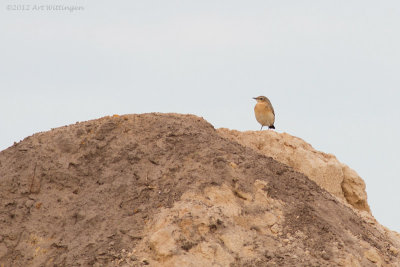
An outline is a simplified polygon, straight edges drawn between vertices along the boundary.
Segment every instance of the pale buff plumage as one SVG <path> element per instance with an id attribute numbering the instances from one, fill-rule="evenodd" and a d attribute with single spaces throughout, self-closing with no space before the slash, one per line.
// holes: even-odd
<path id="1" fill-rule="evenodd" d="M 258 101 L 254 108 L 255 116 L 257 121 L 261 124 L 261 131 L 264 126 L 266 126 L 270 129 L 275 129 L 274 123 L 275 121 L 275 114 L 274 110 L 270 101 L 267 97 L 263 96 L 260 96 L 253 98 Z"/>

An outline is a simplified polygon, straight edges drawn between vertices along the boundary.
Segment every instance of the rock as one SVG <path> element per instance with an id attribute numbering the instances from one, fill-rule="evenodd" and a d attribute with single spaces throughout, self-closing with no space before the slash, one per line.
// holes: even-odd
<path id="1" fill-rule="evenodd" d="M 155 233 L 151 235 L 149 242 L 150 246 L 155 252 L 159 257 L 163 257 L 170 256 L 175 253 L 177 249 L 173 234 L 176 229 L 172 226 L 168 226 L 170 227 L 163 228 L 155 232 Z"/>
<path id="2" fill-rule="evenodd" d="M 374 263 L 378 266 L 382 266 L 382 260 L 380 256 L 379 255 L 376 250 L 371 248 L 371 249 L 368 250 L 364 252 L 364 256 L 369 260 Z"/>
<path id="3" fill-rule="evenodd" d="M 340 264 L 340 266 L 349 267 L 362 267 L 362 266 L 359 261 L 360 260 L 358 260 L 352 255 L 347 255 L 347 256 Z"/>
<path id="4" fill-rule="evenodd" d="M 394 247 L 395 246 L 390 246 L 389 251 L 390 249 L 390 253 L 391 252 L 396 256 L 398 256 L 400 254 L 400 250 Z"/>
<path id="5" fill-rule="evenodd" d="M 278 161 L 288 165 L 307 176 L 329 192 L 339 198 L 344 200 L 353 207 L 359 210 L 370 212 L 366 194 L 364 181 L 359 177 L 357 173 L 346 165 L 338 161 L 334 155 L 325 153 L 315 150 L 312 146 L 301 139 L 290 135 L 286 133 L 280 133 L 273 131 L 250 131 L 242 132 L 222 128 L 217 131 L 224 137 L 256 150 Z"/>

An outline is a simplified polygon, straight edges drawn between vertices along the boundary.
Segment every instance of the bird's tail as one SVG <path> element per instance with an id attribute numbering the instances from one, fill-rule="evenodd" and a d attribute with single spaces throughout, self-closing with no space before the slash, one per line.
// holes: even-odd
<path id="1" fill-rule="evenodd" d="M 269 129 L 275 129 L 275 127 L 276 126 L 273 125 L 269 126 Z"/>

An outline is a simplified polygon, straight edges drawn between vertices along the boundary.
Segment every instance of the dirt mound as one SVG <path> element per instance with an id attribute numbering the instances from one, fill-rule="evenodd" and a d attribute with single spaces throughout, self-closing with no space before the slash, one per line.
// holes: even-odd
<path id="1" fill-rule="evenodd" d="M 207 122 L 197 116 L 173 114 L 145 114 L 108 117 L 67 126 L 31 136 L 0 153 L 0 266 L 260 266 L 400 266 L 399 254 L 400 240 L 395 234 L 358 215 L 307 177 L 287 166 L 250 148 L 223 137 Z"/>

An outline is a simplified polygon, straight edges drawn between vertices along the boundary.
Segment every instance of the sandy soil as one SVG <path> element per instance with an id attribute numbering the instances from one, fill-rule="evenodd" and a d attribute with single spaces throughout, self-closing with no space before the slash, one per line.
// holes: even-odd
<path id="1" fill-rule="evenodd" d="M 31 136 L 0 153 L 0 266 L 168 266 L 173 266 L 195 255 L 199 265 L 245 266 L 399 266 L 398 245 L 358 215 L 305 176 L 289 167 L 238 143 L 224 138 L 207 121 L 192 115 L 166 114 L 148 114 L 107 117 L 58 128 Z M 184 209 L 194 212 L 197 203 L 209 203 L 203 205 L 205 217 L 210 216 L 204 232 L 184 232 L 180 215 Z M 154 229 L 164 229 L 167 223 L 176 227 L 172 234 L 181 231 L 183 235 L 174 239 L 167 237 L 174 249 L 166 253 L 158 250 Z M 232 207 L 239 207 L 233 218 L 224 209 L 213 209 L 213 201 L 211 192 L 226 193 Z M 249 253 L 241 257 L 242 247 L 227 246 L 227 233 L 239 230 L 251 238 L 241 245 L 249 248 Z M 272 212 L 277 219 L 263 230 L 251 221 Z M 195 254 L 211 242 L 216 249 L 212 253 L 203 249 L 201 254 Z M 214 255 L 219 248 L 222 252 L 220 259 Z M 201 218 L 192 218 L 187 222 L 193 224 Z M 265 201 L 258 199 L 265 193 Z M 165 226 L 156 223 L 165 220 Z M 179 215 L 168 218 L 174 212 Z M 246 218 L 246 224 L 240 224 Z"/>

